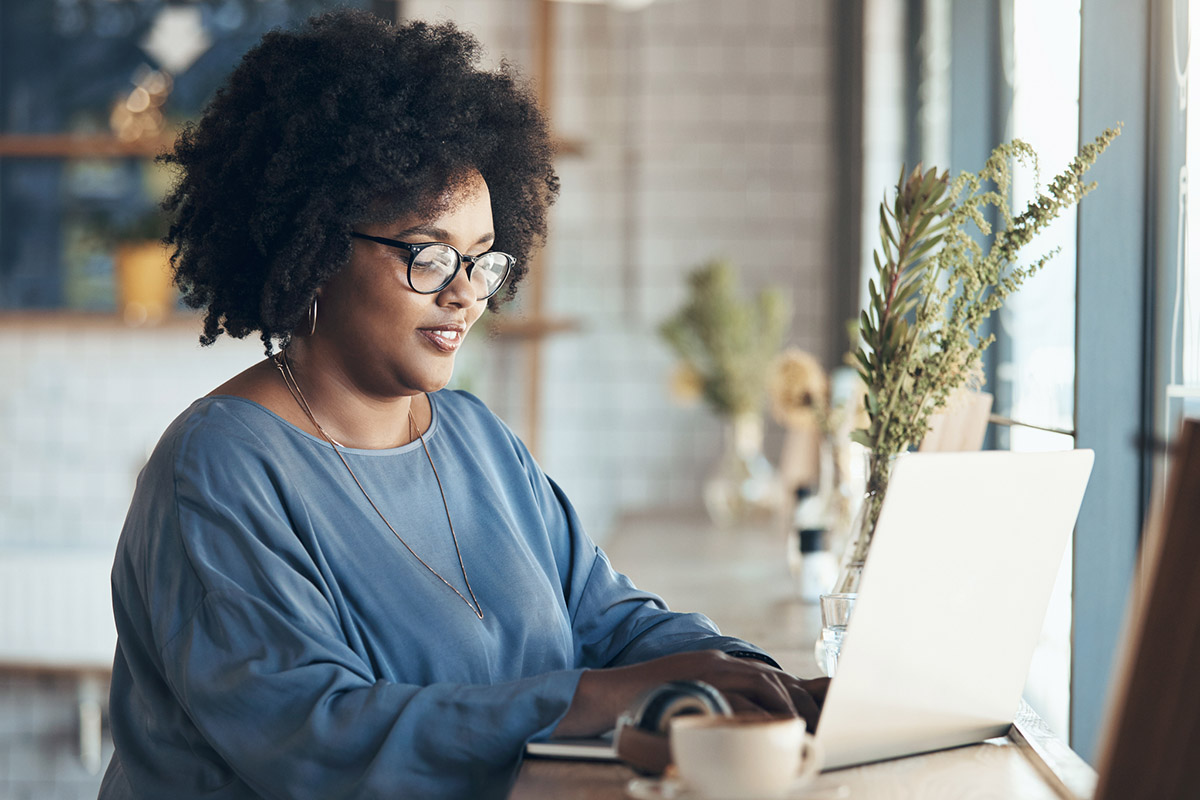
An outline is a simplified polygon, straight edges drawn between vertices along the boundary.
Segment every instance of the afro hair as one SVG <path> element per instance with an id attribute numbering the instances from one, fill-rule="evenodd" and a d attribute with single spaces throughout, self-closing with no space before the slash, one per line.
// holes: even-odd
<path id="1" fill-rule="evenodd" d="M 405 213 L 434 213 L 454 186 L 477 170 L 490 189 L 497 248 L 517 258 L 506 292 L 491 299 L 492 306 L 513 295 L 531 254 L 545 239 L 547 210 L 559 192 L 548 128 L 533 96 L 506 63 L 494 72 L 478 68 L 479 42 L 449 23 L 433 25 L 418 21 L 394 26 L 364 11 L 337 11 L 312 18 L 298 31 L 273 31 L 246 54 L 198 120 L 184 127 L 171 151 L 158 158 L 175 169 L 178 179 L 163 205 L 173 216 L 167 239 L 175 278 L 187 306 L 206 310 L 200 342 L 211 345 L 222 332 L 239 339 L 257 330 L 269 355 L 275 341 L 286 344 L 318 288 L 349 261 L 352 230 L 359 223 L 389 221 Z"/>

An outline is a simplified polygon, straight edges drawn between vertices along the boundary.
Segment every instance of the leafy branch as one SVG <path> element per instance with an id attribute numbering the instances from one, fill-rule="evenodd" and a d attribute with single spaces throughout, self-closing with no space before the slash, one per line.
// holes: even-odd
<path id="1" fill-rule="evenodd" d="M 871 452 L 867 488 L 876 498 L 868 504 L 851 560 L 864 559 L 894 457 L 925 437 L 932 417 L 978 367 L 994 336 L 979 337 L 983 324 L 1024 281 L 1044 267 L 1058 251 L 1054 250 L 1022 266 L 1017 258 L 1040 231 L 1096 187 L 1083 177 L 1121 130 L 1107 129 L 1075 157 L 1018 215 L 1009 206 L 1013 163 L 1038 167 L 1033 147 L 1018 139 L 995 148 L 979 173 L 962 173 L 951 183 L 946 172 L 902 169 L 893 202 L 880 205 L 880 250 L 874 253 L 875 274 L 868 285 L 869 301 L 859 320 L 860 344 L 853 354 L 856 368 L 866 387 L 867 426 L 851 435 Z M 996 209 L 999 224 L 995 232 L 987 219 L 988 208 Z M 979 240 L 992 237 L 986 248 Z"/>

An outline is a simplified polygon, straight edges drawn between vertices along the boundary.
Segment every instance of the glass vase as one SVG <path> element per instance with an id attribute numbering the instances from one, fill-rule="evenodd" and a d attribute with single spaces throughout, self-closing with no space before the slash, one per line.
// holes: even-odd
<path id="1" fill-rule="evenodd" d="M 866 454 L 866 484 L 863 498 L 851 527 L 851 537 L 842 557 L 838 577 L 833 589 L 834 593 L 858 593 L 863 569 L 897 455 L 882 455 L 870 450 Z"/>
<path id="2" fill-rule="evenodd" d="M 724 418 L 723 448 L 703 487 L 703 497 L 707 513 L 718 526 L 731 527 L 748 521 L 768 519 L 778 504 L 778 485 L 773 468 L 763 453 L 763 417 L 759 414 L 741 414 Z"/>

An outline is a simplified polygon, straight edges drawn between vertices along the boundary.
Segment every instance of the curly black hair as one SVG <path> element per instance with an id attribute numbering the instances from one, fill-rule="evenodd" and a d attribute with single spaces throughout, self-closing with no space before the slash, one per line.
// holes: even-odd
<path id="1" fill-rule="evenodd" d="M 158 157 L 177 171 L 177 183 L 162 205 L 174 216 L 167 236 L 175 278 L 187 306 L 206 309 L 201 344 L 210 345 L 222 332 L 238 339 L 258 330 L 269 355 L 274 341 L 286 344 L 319 286 L 349 261 L 352 228 L 359 224 L 388 221 L 406 213 L 433 214 L 444 209 L 446 194 L 477 170 L 490 188 L 497 248 L 518 259 L 503 299 L 511 298 L 531 253 L 545 238 L 547 210 L 559 192 L 551 140 L 535 99 L 507 63 L 495 71 L 480 70 L 478 40 L 449 23 L 433 25 L 418 21 L 394 26 L 366 12 L 343 10 L 315 16 L 297 31 L 273 31 L 247 53 L 197 121 L 184 127 L 171 151 Z"/>

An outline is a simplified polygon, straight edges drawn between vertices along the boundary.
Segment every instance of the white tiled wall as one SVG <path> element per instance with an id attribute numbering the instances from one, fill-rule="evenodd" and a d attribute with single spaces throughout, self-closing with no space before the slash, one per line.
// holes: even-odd
<path id="1" fill-rule="evenodd" d="M 578 319 L 580 330 L 552 338 L 545 348 L 541 461 L 572 497 L 592 533 L 601 539 L 610 521 L 625 508 L 698 503 L 700 481 L 718 448 L 719 427 L 707 410 L 673 405 L 665 386 L 672 359 L 655 332 L 658 324 L 682 301 L 685 273 L 713 256 L 737 261 L 750 292 L 775 283 L 790 292 L 795 311 L 790 343 L 825 353 L 842 324 L 829 316 L 827 296 L 840 265 L 829 263 L 834 188 L 830 9 L 836 0 L 658 0 L 642 10 L 626 12 L 600 4 L 557 3 L 555 121 L 559 134 L 582 143 L 583 155 L 561 157 L 562 191 L 547 253 L 547 314 Z M 174 326 L 151 332 L 96 326 L 79 330 L 0 325 L 0 545 L 113 547 L 138 467 L 163 428 L 185 405 L 262 355 L 258 342 L 223 342 L 201 351 L 194 329 Z M 41 743 L 22 750 L 20 771 L 0 771 L 0 797 L 95 797 L 95 783 L 58 763 L 74 758 L 71 685 L 17 677 L 0 683 L 0 723 L 0 754 L 18 741 Z M 452 18 L 481 36 L 489 60 L 529 65 L 533 4 L 525 0 L 405 0 L 407 16 Z M 458 381 L 477 392 L 519 431 L 523 431 L 526 367 L 519 345 L 476 337 L 461 355 Z"/>
<path id="2" fill-rule="evenodd" d="M 114 547 L 137 474 L 165 426 L 189 403 L 262 356 L 261 346 L 254 342 L 224 342 L 202 352 L 197 342 L 198 328 L 176 326 L 150 331 L 98 324 L 64 327 L 40 322 L 28 329 L 0 324 L 0 455 L 0 546 Z"/>

